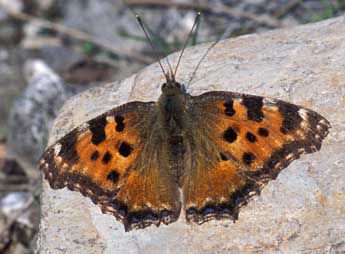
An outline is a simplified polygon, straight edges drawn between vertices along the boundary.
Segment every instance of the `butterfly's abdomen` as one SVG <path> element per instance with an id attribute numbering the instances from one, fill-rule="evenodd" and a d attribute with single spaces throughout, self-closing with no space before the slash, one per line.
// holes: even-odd
<path id="1" fill-rule="evenodd" d="M 185 147 L 184 141 L 184 137 L 180 135 L 173 135 L 168 138 L 169 164 L 170 172 L 171 174 L 179 185 L 182 183 L 181 178 L 183 174 L 184 160 L 186 150 Z"/>

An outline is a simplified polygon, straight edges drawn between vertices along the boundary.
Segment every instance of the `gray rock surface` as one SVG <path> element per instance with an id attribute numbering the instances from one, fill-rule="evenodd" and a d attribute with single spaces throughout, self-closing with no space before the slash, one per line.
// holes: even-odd
<path id="1" fill-rule="evenodd" d="M 234 39 L 222 41 L 211 50 L 198 70 L 188 90 L 193 96 L 211 90 L 226 90 L 268 96 L 281 99 L 313 109 L 327 117 L 333 126 L 330 133 L 324 142 L 321 151 L 303 156 L 281 172 L 277 179 L 269 183 L 262 193 L 241 210 L 238 221 L 234 224 L 230 221 L 213 221 L 199 226 L 186 224 L 182 215 L 178 222 L 157 228 L 152 226 L 147 229 L 125 233 L 122 225 L 109 215 L 104 215 L 91 201 L 80 194 L 66 189 L 55 191 L 49 188 L 44 180 L 42 198 L 42 217 L 37 245 L 37 253 L 166 253 L 345 253 L 345 88 L 345 16 L 322 22 L 289 29 L 244 36 Z M 164 78 L 156 63 L 122 82 L 116 82 L 89 90 L 69 100 L 63 108 L 52 129 L 49 143 L 51 144 L 76 126 L 114 107 L 128 101 L 139 100 L 143 101 L 156 100 L 160 94 L 160 87 Z M 186 50 L 177 79 L 182 82 L 187 83 L 195 67 L 209 45 L 200 45 Z M 176 62 L 178 54 L 168 57 L 172 63 Z"/>
<path id="2" fill-rule="evenodd" d="M 33 60 L 27 62 L 24 69 L 28 82 L 28 86 L 20 97 L 14 102 L 9 115 L 8 124 L 9 132 L 7 136 L 9 149 L 12 155 L 16 157 L 24 165 L 29 165 L 25 168 L 28 175 L 37 176 L 37 170 L 28 169 L 32 165 L 36 165 L 42 153 L 47 140 L 46 136 L 51 126 L 53 120 L 56 116 L 58 111 L 66 100 L 71 96 L 61 79 L 43 62 L 39 60 Z M 32 178 L 37 179 L 37 177 Z"/>

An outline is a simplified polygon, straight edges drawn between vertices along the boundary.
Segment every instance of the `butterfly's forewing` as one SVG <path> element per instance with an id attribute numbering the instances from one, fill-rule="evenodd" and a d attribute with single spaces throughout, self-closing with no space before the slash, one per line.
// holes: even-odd
<path id="1" fill-rule="evenodd" d="M 184 184 L 184 198 L 187 220 L 201 224 L 207 220 L 228 217 L 236 219 L 240 207 L 244 205 L 249 198 L 258 192 L 270 179 L 275 179 L 280 171 L 303 153 L 310 153 L 320 149 L 322 141 L 328 133 L 329 124 L 327 120 L 315 112 L 283 101 L 268 99 L 263 97 L 226 92 L 210 92 L 192 98 L 191 109 L 191 121 L 194 126 L 193 131 L 189 135 L 189 147 L 192 157 L 190 165 L 187 169 Z"/>
<path id="2" fill-rule="evenodd" d="M 178 218 L 180 210 L 180 202 L 178 198 L 178 190 L 169 177 L 167 165 L 161 157 L 167 152 L 165 147 L 159 147 L 163 144 L 157 123 L 157 115 L 154 103 L 132 102 L 113 109 L 73 130 L 45 151 L 40 162 L 40 168 L 44 173 L 52 188 L 60 188 L 67 187 L 71 190 L 79 191 L 84 195 L 90 197 L 94 203 L 100 206 L 103 212 L 112 214 L 124 223 L 127 231 L 133 228 L 142 228 L 154 224 L 158 225 L 162 222 L 167 224 L 173 222 Z"/>

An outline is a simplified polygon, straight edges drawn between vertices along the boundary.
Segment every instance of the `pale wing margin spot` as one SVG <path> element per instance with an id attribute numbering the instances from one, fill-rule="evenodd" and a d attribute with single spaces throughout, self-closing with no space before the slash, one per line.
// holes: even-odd
<path id="1" fill-rule="evenodd" d="M 60 166 L 63 160 L 62 157 L 58 156 L 55 158 L 56 165 L 59 166 Z"/>
<path id="2" fill-rule="evenodd" d="M 316 129 L 317 127 L 317 130 L 322 130 L 323 127 L 321 125 L 317 125 Z"/>
<path id="3" fill-rule="evenodd" d="M 113 122 L 114 121 L 114 117 L 112 116 L 107 116 L 106 119 L 107 122 Z"/>
<path id="4" fill-rule="evenodd" d="M 79 190 L 81 189 L 81 188 L 80 184 L 76 183 L 75 185 L 74 183 L 74 187 Z"/>
<path id="5" fill-rule="evenodd" d="M 86 122 L 82 124 L 78 127 L 78 132 L 83 132 L 87 129 L 89 129 L 89 124 Z"/>
<path id="6" fill-rule="evenodd" d="M 303 109 L 299 109 L 298 112 L 301 117 L 306 121 L 308 120 L 308 114 L 307 110 Z"/>
<path id="7" fill-rule="evenodd" d="M 299 153 L 303 153 L 305 150 L 305 148 L 299 148 L 298 151 Z"/>
<path id="8" fill-rule="evenodd" d="M 55 156 L 59 156 L 58 155 L 61 150 L 61 146 L 62 147 L 60 143 L 58 143 L 54 145 L 54 148 L 53 146 Z"/>
<path id="9" fill-rule="evenodd" d="M 226 202 L 227 200 L 228 199 L 224 196 L 220 196 L 222 197 L 219 197 L 220 202 Z"/>
<path id="10" fill-rule="evenodd" d="M 323 124 L 328 126 L 329 124 L 323 119 L 321 119 L 319 123 Z"/>
<path id="11" fill-rule="evenodd" d="M 287 155 L 286 158 L 288 160 L 289 160 L 295 156 L 293 155 L 295 154 L 291 153 Z"/>
<path id="12" fill-rule="evenodd" d="M 271 98 L 265 97 L 263 100 L 264 104 L 276 105 L 274 104 L 276 104 L 276 100 L 275 100 Z"/>

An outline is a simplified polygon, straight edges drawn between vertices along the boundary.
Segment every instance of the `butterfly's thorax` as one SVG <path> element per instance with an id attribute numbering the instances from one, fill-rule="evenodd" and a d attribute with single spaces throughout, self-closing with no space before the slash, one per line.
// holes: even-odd
<path id="1" fill-rule="evenodd" d="M 158 102 L 159 112 L 159 120 L 162 127 L 163 136 L 167 146 L 169 161 L 169 166 L 171 173 L 178 183 L 182 184 L 182 179 L 184 164 L 186 153 L 186 141 L 185 132 L 189 129 L 188 108 L 188 96 L 178 83 L 174 82 L 173 84 L 168 84 L 167 87 L 162 86 L 162 94 Z"/>

